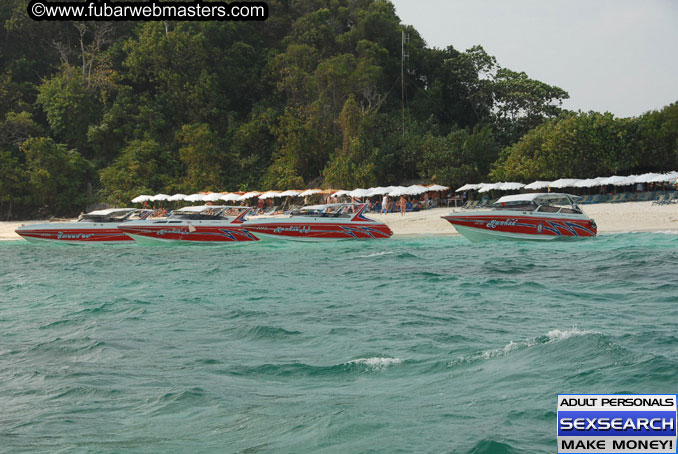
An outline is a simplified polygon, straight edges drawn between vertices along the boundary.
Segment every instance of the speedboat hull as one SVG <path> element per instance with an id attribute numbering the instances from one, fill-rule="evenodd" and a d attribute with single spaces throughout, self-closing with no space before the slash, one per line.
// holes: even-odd
<path id="1" fill-rule="evenodd" d="M 215 244 L 236 243 L 258 241 L 258 238 L 245 229 L 228 223 L 208 225 L 200 224 L 198 220 L 195 224 L 169 224 L 163 220 L 156 223 L 149 222 L 130 222 L 118 227 L 135 240 L 142 243 L 189 244 Z"/>
<path id="2" fill-rule="evenodd" d="M 15 230 L 18 235 L 31 242 L 41 242 L 82 244 L 89 243 L 113 243 L 130 242 L 134 240 L 114 225 L 77 222 L 79 223 L 52 223 L 22 226 Z"/>
<path id="3" fill-rule="evenodd" d="M 277 217 L 246 221 L 242 226 L 257 236 L 263 239 L 285 240 L 318 242 L 327 241 L 366 239 L 380 239 L 392 237 L 393 233 L 386 224 L 370 219 L 364 216 L 365 205 L 359 205 L 356 213 L 325 212 L 318 215 L 292 215 L 286 218 Z M 347 208 L 339 204 L 334 205 L 322 205 L 317 207 L 323 208 L 332 207 Z"/>
<path id="4" fill-rule="evenodd" d="M 385 224 L 359 224 L 350 222 L 344 223 L 333 223 L 317 222 L 313 219 L 306 219 L 300 222 L 281 219 L 270 221 L 262 220 L 245 222 L 245 227 L 259 238 L 270 240 L 286 240 L 316 242 L 344 240 L 388 238 L 392 236 L 392 232 Z"/>
<path id="5" fill-rule="evenodd" d="M 597 228 L 594 222 L 585 216 L 577 215 L 546 216 L 527 213 L 502 213 L 498 211 L 485 211 L 487 212 L 453 214 L 442 217 L 454 226 L 457 231 L 471 241 L 479 241 L 492 239 L 507 240 L 539 240 L 543 241 L 567 239 L 578 239 L 597 236 Z"/>

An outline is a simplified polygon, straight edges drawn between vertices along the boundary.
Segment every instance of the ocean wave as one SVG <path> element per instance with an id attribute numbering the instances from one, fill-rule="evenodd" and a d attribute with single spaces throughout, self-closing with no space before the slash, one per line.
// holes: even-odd
<path id="1" fill-rule="evenodd" d="M 566 330 L 555 329 L 548 331 L 546 335 L 520 341 L 509 341 L 509 343 L 502 347 L 488 350 L 467 356 L 461 357 L 449 363 L 449 367 L 462 363 L 471 363 L 480 360 L 488 360 L 493 358 L 505 356 L 511 352 L 521 349 L 529 348 L 534 346 L 552 343 L 568 339 L 574 336 L 598 335 L 603 333 L 592 330 L 581 330 L 576 325 L 571 328 Z"/>
<path id="2" fill-rule="evenodd" d="M 516 452 L 515 448 L 514 448 L 509 444 L 493 440 L 482 440 L 475 445 L 469 452 L 469 454 L 512 454 Z"/>
<path id="3" fill-rule="evenodd" d="M 396 252 L 394 251 L 383 251 L 381 252 L 377 252 L 365 255 L 361 255 L 355 256 L 358 258 L 367 258 L 383 256 L 396 254 Z"/>
<path id="4" fill-rule="evenodd" d="M 239 329 L 244 336 L 253 339 L 284 339 L 301 334 L 300 331 L 287 330 L 283 328 L 265 325 L 258 325 L 253 327 L 243 327 Z"/>
<path id="5" fill-rule="evenodd" d="M 326 366 L 318 366 L 301 363 L 267 364 L 256 366 L 250 366 L 230 368 L 223 372 L 230 375 L 243 376 L 255 376 L 259 375 L 283 377 L 313 376 L 317 377 L 322 376 L 334 377 L 344 375 L 381 372 L 392 366 L 401 364 L 405 361 L 399 358 L 387 357 L 367 357 L 347 361 L 343 363 Z"/>
<path id="6" fill-rule="evenodd" d="M 382 370 L 392 365 L 400 364 L 404 361 L 400 358 L 382 357 L 372 357 L 368 358 L 360 358 L 353 360 L 348 361 L 343 364 L 350 365 L 360 365 L 365 366 L 370 369 L 376 371 Z"/>

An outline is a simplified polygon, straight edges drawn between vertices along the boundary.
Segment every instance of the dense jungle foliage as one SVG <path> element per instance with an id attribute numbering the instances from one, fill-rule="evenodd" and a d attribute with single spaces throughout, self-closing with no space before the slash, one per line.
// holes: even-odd
<path id="1" fill-rule="evenodd" d="M 288 189 L 316 186 L 352 188 L 424 180 L 453 186 L 490 179 L 519 181 L 678 169 L 678 103 L 637 118 L 615 118 L 611 114 L 566 112 L 560 107 L 568 92 L 497 64 L 479 45 L 468 50 L 429 48 L 414 28 L 401 23 L 391 2 L 379 0 L 269 0 L 269 18 L 263 22 L 35 22 L 26 15 L 27 0 L 6 0 L 0 3 L 0 20 L 5 35 L 0 39 L 0 207 L 1 217 L 77 213 L 94 200 L 126 205 L 134 195 L 209 190 Z M 401 80 L 401 33 L 406 35 L 404 76 Z"/>

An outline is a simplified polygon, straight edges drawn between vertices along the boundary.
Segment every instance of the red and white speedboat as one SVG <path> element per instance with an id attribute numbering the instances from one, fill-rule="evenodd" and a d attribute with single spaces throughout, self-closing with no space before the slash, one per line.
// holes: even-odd
<path id="1" fill-rule="evenodd" d="M 261 239 L 278 239 L 304 241 L 345 240 L 352 239 L 366 239 L 389 238 L 393 233 L 386 224 L 365 217 L 363 213 L 366 208 L 367 204 L 338 203 L 334 204 L 307 206 L 293 212 L 288 216 L 282 216 L 247 220 L 242 226 Z"/>
<path id="2" fill-rule="evenodd" d="M 246 207 L 201 205 L 197 206 L 186 207 L 173 211 L 168 217 L 161 219 L 132 222 L 121 224 L 119 228 L 138 242 L 147 243 L 219 244 L 258 241 L 256 237 L 242 227 L 244 217 L 250 209 Z"/>
<path id="3" fill-rule="evenodd" d="M 547 240 L 595 237 L 597 233 L 597 227 L 593 219 L 588 218 L 576 204 L 576 196 L 559 193 L 537 193 L 505 196 L 497 200 L 492 209 L 461 212 L 454 211 L 450 214 L 442 217 L 452 224 L 458 232 L 472 241 L 492 239 L 534 240 Z"/>
<path id="4" fill-rule="evenodd" d="M 58 222 L 20 226 L 15 232 L 30 242 L 41 242 L 45 241 L 69 243 L 104 243 L 131 242 L 132 238 L 119 229 L 119 225 L 136 220 L 144 219 L 150 215 L 151 211 L 129 208 L 117 208 L 113 209 L 96 210 L 80 216 L 76 222 Z"/>

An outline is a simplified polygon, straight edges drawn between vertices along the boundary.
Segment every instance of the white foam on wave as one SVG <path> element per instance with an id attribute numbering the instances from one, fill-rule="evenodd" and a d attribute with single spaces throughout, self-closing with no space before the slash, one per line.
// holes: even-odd
<path id="1" fill-rule="evenodd" d="M 519 349 L 532 347 L 538 344 L 547 344 L 567 339 L 574 336 L 580 336 L 592 334 L 602 334 L 598 331 L 590 330 L 580 330 L 576 325 L 571 328 L 566 330 L 555 329 L 547 332 L 546 336 L 547 340 L 544 342 L 544 336 L 534 338 L 516 342 L 512 340 L 507 344 L 500 348 L 492 349 L 476 354 L 460 358 L 450 363 L 452 365 L 462 362 L 473 362 L 477 360 L 487 360 L 493 358 L 504 356 L 513 351 Z"/>
<path id="2" fill-rule="evenodd" d="M 591 330 L 580 330 L 577 326 L 573 326 L 571 329 L 563 331 L 559 329 L 555 329 L 548 332 L 547 336 L 550 342 L 567 339 L 573 336 L 578 336 L 592 334 L 600 334 L 600 332 Z"/>
<path id="3" fill-rule="evenodd" d="M 356 257 L 361 258 L 368 258 L 380 256 L 396 254 L 395 253 L 394 251 L 384 251 L 382 252 L 377 252 L 365 255 L 359 255 Z"/>
<path id="4" fill-rule="evenodd" d="M 655 233 L 669 235 L 678 235 L 678 231 L 676 230 L 668 230 L 664 231 L 657 231 L 653 233 Z"/>
<path id="5" fill-rule="evenodd" d="M 361 358 L 348 361 L 344 364 L 355 364 L 364 365 L 372 369 L 376 370 L 380 370 L 392 365 L 400 364 L 404 361 L 400 358 L 380 357 L 372 357 L 368 358 Z"/>

